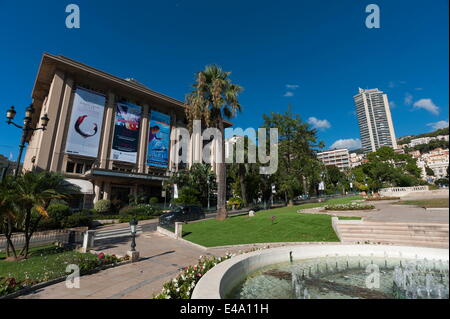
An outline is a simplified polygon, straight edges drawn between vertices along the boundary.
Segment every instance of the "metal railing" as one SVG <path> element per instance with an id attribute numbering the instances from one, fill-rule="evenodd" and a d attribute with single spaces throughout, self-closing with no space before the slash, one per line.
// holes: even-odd
<path id="1" fill-rule="evenodd" d="M 83 236 L 84 232 L 79 230 L 69 229 L 60 229 L 58 230 L 53 230 L 37 232 L 34 233 L 30 240 L 30 247 L 34 247 L 39 246 L 56 243 L 62 244 L 66 244 L 81 245 L 83 241 Z M 25 238 L 24 234 L 18 233 L 17 234 L 13 234 L 11 239 L 15 248 L 18 249 L 22 248 L 25 244 Z M 0 250 L 6 249 L 7 245 L 7 241 L 5 235 L 0 235 Z"/>

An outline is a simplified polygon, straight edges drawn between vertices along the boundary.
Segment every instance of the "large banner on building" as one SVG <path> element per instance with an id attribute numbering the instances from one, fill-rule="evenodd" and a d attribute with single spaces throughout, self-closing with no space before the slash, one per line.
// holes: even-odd
<path id="1" fill-rule="evenodd" d="M 147 165 L 152 166 L 167 168 L 169 160 L 170 136 L 170 116 L 165 114 L 154 111 L 151 111 L 150 115 L 149 132 L 149 139 L 147 159 Z"/>
<path id="2" fill-rule="evenodd" d="M 77 87 L 73 102 L 71 117 L 66 144 L 66 153 L 92 157 L 97 157 L 102 126 L 103 116 L 106 97 L 103 95 Z"/>
<path id="3" fill-rule="evenodd" d="M 121 102 L 116 104 L 115 126 L 112 147 L 112 158 L 113 160 L 136 163 L 137 157 L 139 138 L 139 128 L 141 116 L 141 107 L 125 102 Z"/>

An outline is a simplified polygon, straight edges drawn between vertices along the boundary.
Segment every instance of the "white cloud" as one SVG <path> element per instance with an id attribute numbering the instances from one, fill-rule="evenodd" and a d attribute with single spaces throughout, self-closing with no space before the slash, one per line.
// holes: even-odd
<path id="1" fill-rule="evenodd" d="M 413 102 L 413 97 L 410 93 L 406 93 L 405 95 L 404 102 L 405 105 L 411 105 Z"/>
<path id="2" fill-rule="evenodd" d="M 435 130 L 445 128 L 449 126 L 449 121 L 442 120 L 440 121 L 426 124 L 428 125 L 426 126 L 430 126 Z"/>
<path id="3" fill-rule="evenodd" d="M 400 80 L 402 81 L 389 81 L 388 86 L 388 87 L 392 89 L 393 88 L 398 87 L 398 86 L 406 84 L 406 81 Z"/>
<path id="4" fill-rule="evenodd" d="M 414 109 L 415 108 L 424 109 L 428 111 L 433 114 L 438 115 L 439 113 L 439 107 L 434 104 L 431 99 L 421 99 L 417 101 L 413 104 Z"/>
<path id="5" fill-rule="evenodd" d="M 347 149 L 351 150 L 356 149 L 360 149 L 361 147 L 361 143 L 360 139 L 340 139 L 336 141 L 331 145 L 330 149 Z"/>
<path id="6" fill-rule="evenodd" d="M 313 127 L 318 129 L 321 130 L 327 129 L 331 127 L 331 125 L 329 121 L 325 119 L 324 120 L 320 120 L 314 117 L 310 117 L 308 120 L 308 123 L 313 126 Z"/>
<path id="7" fill-rule="evenodd" d="M 421 91 L 424 89 L 420 87 L 419 87 L 414 89 L 417 91 Z"/>
<path id="8" fill-rule="evenodd" d="M 294 96 L 294 93 L 292 92 L 288 91 L 282 96 L 286 97 L 290 97 Z"/>
<path id="9" fill-rule="evenodd" d="M 395 108 L 396 107 L 396 103 L 394 101 L 390 101 L 389 104 L 391 108 Z"/>
<path id="10" fill-rule="evenodd" d="M 299 88 L 299 85 L 295 84 L 286 84 L 286 88 L 289 89 L 295 90 L 295 89 Z"/>

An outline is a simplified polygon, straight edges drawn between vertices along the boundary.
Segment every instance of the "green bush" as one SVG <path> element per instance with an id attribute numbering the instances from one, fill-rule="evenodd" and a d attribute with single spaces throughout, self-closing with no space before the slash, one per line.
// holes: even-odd
<path id="1" fill-rule="evenodd" d="M 128 205 L 123 201 L 118 199 L 117 199 L 111 201 L 111 212 L 113 213 L 117 213 L 124 207 Z"/>
<path id="2" fill-rule="evenodd" d="M 159 203 L 159 199 L 156 197 L 151 197 L 149 200 L 149 204 L 157 204 Z"/>
<path id="3" fill-rule="evenodd" d="M 149 204 L 137 204 L 139 205 L 131 206 L 127 206 L 121 209 L 119 213 L 120 216 L 157 216 L 161 214 L 162 210 L 158 207 L 153 206 Z"/>
<path id="4" fill-rule="evenodd" d="M 83 214 L 87 216 L 91 216 L 96 214 L 96 212 L 92 209 L 82 209 L 74 212 L 77 213 Z"/>
<path id="5" fill-rule="evenodd" d="M 438 179 L 434 181 L 435 185 L 438 185 L 449 186 L 449 179 L 445 178 L 442 178 Z"/>
<path id="6" fill-rule="evenodd" d="M 111 201 L 109 200 L 98 200 L 94 205 L 94 209 L 97 213 L 101 213 L 102 214 L 110 212 L 111 208 Z"/>
<path id="7" fill-rule="evenodd" d="M 66 218 L 71 215 L 71 212 L 69 206 L 64 204 L 56 203 L 54 204 L 50 204 L 47 209 L 48 214 L 50 218 L 59 223 L 60 223 Z"/>
<path id="8" fill-rule="evenodd" d="M 82 213 L 75 213 L 64 220 L 62 224 L 64 228 L 83 227 L 91 227 L 92 223 L 92 217 L 86 215 Z"/>
<path id="9" fill-rule="evenodd" d="M 50 201 L 50 205 L 53 204 L 63 204 L 67 206 L 69 206 L 68 202 L 62 199 L 53 199 Z"/>
<path id="10" fill-rule="evenodd" d="M 62 228 L 62 222 L 60 221 L 56 221 L 55 219 L 51 218 L 42 218 L 39 222 L 37 229 L 38 230 L 40 231 L 49 230 Z"/>
<path id="11" fill-rule="evenodd" d="M 176 204 L 196 205 L 200 204 L 199 198 L 200 194 L 197 190 L 191 187 L 187 186 L 185 186 L 180 190 L 180 194 L 178 198 L 172 200 L 173 203 Z"/>
<path id="12" fill-rule="evenodd" d="M 228 209 L 232 209 L 234 204 L 235 209 L 238 209 L 242 207 L 243 205 L 243 200 L 241 198 L 237 197 L 231 197 L 227 202 L 227 207 Z"/>

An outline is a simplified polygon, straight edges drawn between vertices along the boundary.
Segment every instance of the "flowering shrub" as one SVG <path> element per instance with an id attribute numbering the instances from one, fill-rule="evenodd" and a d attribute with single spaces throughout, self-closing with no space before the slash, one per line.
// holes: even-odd
<path id="1" fill-rule="evenodd" d="M 12 293 L 20 289 L 21 289 L 21 285 L 20 285 L 17 283 L 15 278 L 1 278 L 0 276 L 0 296 Z"/>
<path id="2" fill-rule="evenodd" d="M 382 197 L 368 197 L 364 200 L 368 201 L 372 201 L 389 200 L 400 200 L 400 197 L 384 196 Z"/>
<path id="3" fill-rule="evenodd" d="M 154 297 L 154 299 L 190 299 L 192 292 L 194 288 L 197 283 L 205 273 L 219 263 L 230 258 L 234 256 L 234 254 L 227 254 L 223 257 L 206 257 L 200 256 L 199 262 L 195 265 L 184 268 L 182 272 L 175 278 L 171 281 L 164 284 L 163 287 L 162 292 Z"/>
<path id="4" fill-rule="evenodd" d="M 338 211 L 358 210 L 370 210 L 375 208 L 375 205 L 361 204 L 353 202 L 352 203 L 346 204 L 341 204 L 329 205 L 325 206 L 325 210 Z"/>

